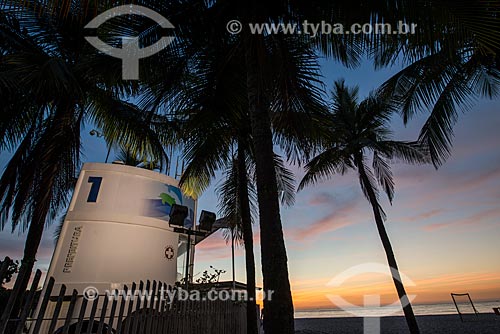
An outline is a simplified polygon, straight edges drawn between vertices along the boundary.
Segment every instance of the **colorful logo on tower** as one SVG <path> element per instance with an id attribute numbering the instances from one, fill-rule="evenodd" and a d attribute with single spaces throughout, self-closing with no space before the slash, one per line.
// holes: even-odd
<path id="1" fill-rule="evenodd" d="M 194 217 L 195 202 L 192 198 L 184 196 L 179 188 L 168 184 L 164 184 L 164 191 L 161 191 L 156 199 L 148 199 L 146 205 L 146 210 L 145 214 L 146 216 L 158 218 L 168 220 L 171 209 L 173 204 L 184 205 L 188 207 L 188 216 L 185 221 L 184 224 L 185 227 L 193 227 Z"/>

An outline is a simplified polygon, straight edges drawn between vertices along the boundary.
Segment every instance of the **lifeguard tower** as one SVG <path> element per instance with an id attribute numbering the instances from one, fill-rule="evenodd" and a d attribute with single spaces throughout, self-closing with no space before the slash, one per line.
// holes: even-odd
<path id="1" fill-rule="evenodd" d="M 188 234 L 179 233 L 179 224 L 182 230 L 196 231 L 195 219 L 197 208 L 196 200 L 183 194 L 178 185 L 178 181 L 166 175 L 145 169 L 117 164 L 88 163 L 83 166 L 53 255 L 47 277 L 54 277 L 55 283 L 51 296 L 57 296 L 63 283 L 68 291 L 75 289 L 80 293 L 91 287 L 101 294 L 141 281 L 156 280 L 173 285 L 184 277 L 192 277 L 195 243 L 201 238 L 195 234 L 189 236 L 193 240 L 188 241 Z M 177 227 L 171 226 L 171 211 L 175 205 L 185 210 L 182 223 L 177 222 Z M 48 305 L 46 315 L 50 313 L 55 306 L 55 302 Z M 61 313 L 66 313 L 67 304 L 63 304 Z M 83 298 L 83 294 L 78 296 L 80 303 Z M 78 302 L 75 309 L 79 309 Z"/>

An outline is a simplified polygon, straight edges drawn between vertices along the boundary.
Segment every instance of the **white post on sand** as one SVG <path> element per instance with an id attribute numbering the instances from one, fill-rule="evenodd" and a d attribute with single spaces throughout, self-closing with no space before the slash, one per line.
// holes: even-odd
<path id="1" fill-rule="evenodd" d="M 379 316 L 372 317 L 370 316 L 365 316 L 363 322 L 363 334 L 381 334 L 381 328 L 380 324 L 381 320 Z M 377 308 L 381 306 L 380 295 L 364 295 L 364 307 L 370 306 L 377 307 Z"/>

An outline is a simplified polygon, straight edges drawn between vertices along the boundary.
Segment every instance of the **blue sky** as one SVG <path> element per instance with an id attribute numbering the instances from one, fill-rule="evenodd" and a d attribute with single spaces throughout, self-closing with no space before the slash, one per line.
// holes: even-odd
<path id="1" fill-rule="evenodd" d="M 387 227 L 400 267 L 418 285 L 408 290 L 417 294 L 416 302 L 422 303 L 448 301 L 451 291 L 468 291 L 479 299 L 500 299 L 500 264 L 497 245 L 500 235 L 500 153 L 497 148 L 500 143 L 500 115 L 496 101 L 480 100 L 471 112 L 462 114 L 455 129 L 453 156 L 437 171 L 431 166 L 409 166 L 395 162 L 393 168 L 396 184 L 396 196 L 392 207 L 385 198 L 381 201 L 388 215 Z M 336 177 L 308 188 L 298 194 L 294 207 L 282 209 L 282 218 L 289 258 L 289 267 L 295 306 L 299 309 L 333 307 L 325 296 L 329 291 L 326 285 L 335 275 L 355 265 L 371 262 L 387 263 L 373 220 L 370 206 L 362 194 L 355 173 Z M 344 78 L 347 84 L 360 86 L 360 97 L 365 97 L 398 70 L 398 66 L 375 71 L 370 63 L 365 61 L 359 68 L 349 69 L 333 64 L 323 63 L 324 81 L 329 90 L 337 78 Z M 230 249 L 220 235 L 209 240 L 198 251 L 196 267 L 200 272 L 211 265 L 228 270 L 225 279 L 230 279 Z M 391 303 L 396 297 L 389 278 L 375 276 L 359 283 L 355 290 L 352 285 L 344 293 L 354 301 L 359 301 L 364 288 L 383 292 L 383 298 Z M 426 115 L 417 116 L 406 128 L 398 115 L 392 121 L 397 140 L 415 140 Z M 244 280 L 244 253 L 238 250 L 236 279 Z M 214 205 L 213 193 L 210 191 L 200 199 L 200 204 Z M 293 167 L 299 181 L 304 172 Z"/>
<path id="2" fill-rule="evenodd" d="M 437 171 L 431 166 L 409 166 L 395 162 L 393 168 L 396 184 L 396 195 L 392 206 L 383 198 L 382 203 L 388 215 L 387 227 L 401 270 L 417 284 L 408 291 L 417 295 L 416 303 L 448 301 L 450 292 L 469 292 L 478 299 L 500 299 L 500 261 L 498 247 L 500 236 L 500 115 L 497 101 L 480 100 L 471 111 L 461 116 L 455 130 L 453 156 Z M 325 296 L 330 291 L 326 284 L 336 275 L 352 266 L 369 262 L 386 263 L 385 258 L 372 217 L 370 206 L 361 193 L 356 175 L 350 173 L 309 187 L 297 194 L 296 203 L 293 207 L 282 209 L 282 218 L 288 252 L 290 276 L 296 309 L 324 308 L 333 307 Z M 375 71 L 369 61 L 365 61 L 357 69 L 347 69 L 337 64 L 323 62 L 324 83 L 329 90 L 336 79 L 344 78 L 348 85 L 360 85 L 360 97 L 364 97 L 397 71 L 398 67 Z M 199 245 L 196 254 L 195 275 L 213 266 L 227 271 L 222 279 L 231 280 L 231 250 L 219 232 Z M 388 278 L 375 275 L 367 275 L 350 283 L 340 292 L 355 302 L 367 291 L 378 290 L 387 301 L 394 300 L 395 294 Z M 25 235 L 17 230 L 12 235 L 8 226 L 0 235 L 0 257 L 8 255 L 16 259 L 21 259 Z M 102 139 L 87 135 L 93 126 L 88 125 L 84 130 L 84 151 L 83 162 L 103 162 L 106 155 L 106 146 Z M 414 140 L 426 114 L 422 114 L 405 127 L 398 116 L 393 119 L 395 138 L 401 140 Z M 38 255 L 37 267 L 47 271 L 54 245 L 53 238 L 53 225 L 45 233 Z M 216 181 L 199 200 L 199 208 L 215 211 L 217 201 L 215 187 Z M 245 282 L 244 253 L 239 247 L 236 259 L 236 279 Z M 255 226 L 258 282 L 261 284 L 258 226 Z M 291 166 L 300 181 L 303 172 L 299 167 Z M 3 167 L 9 156 L 4 151 L 0 157 L 0 163 Z"/>

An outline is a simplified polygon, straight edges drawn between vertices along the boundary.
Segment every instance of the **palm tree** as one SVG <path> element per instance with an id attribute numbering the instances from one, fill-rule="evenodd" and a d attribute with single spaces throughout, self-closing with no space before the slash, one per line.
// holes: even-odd
<path id="1" fill-rule="evenodd" d="M 265 53 L 266 63 L 259 64 L 258 82 L 265 82 L 265 87 L 259 87 L 261 116 L 254 117 L 252 109 L 254 84 L 248 71 L 247 52 L 248 46 L 240 36 L 228 36 L 224 22 L 228 21 L 232 13 L 226 11 L 223 3 L 216 2 L 194 14 L 190 14 L 188 22 L 176 22 L 173 12 L 165 10 L 173 19 L 182 49 L 175 52 L 187 55 L 187 60 L 180 62 L 174 79 L 161 73 L 156 65 L 158 80 L 149 82 L 152 94 L 148 101 L 154 105 L 163 104 L 175 110 L 195 112 L 195 118 L 199 124 L 198 131 L 194 134 L 185 133 L 185 148 L 198 150 L 197 158 L 203 164 L 190 164 L 204 167 L 195 173 L 197 187 L 203 187 L 221 166 L 221 161 L 229 161 L 230 144 L 236 137 L 237 133 L 250 142 L 256 167 L 256 179 L 259 208 L 259 218 L 261 241 L 262 267 L 265 291 L 274 291 L 272 300 L 264 300 L 264 330 L 270 333 L 293 333 L 293 307 L 288 276 L 287 260 L 279 209 L 279 192 L 278 178 L 272 162 L 275 155 L 273 144 L 279 144 L 288 157 L 299 161 L 314 141 L 307 136 L 321 128 L 312 126 L 314 115 L 323 109 L 320 96 L 321 88 L 316 57 L 309 44 L 304 41 L 280 36 L 271 36 L 257 49 Z M 185 77 L 181 85 L 173 85 L 174 80 L 180 76 L 181 68 L 185 68 Z M 192 142 L 203 131 L 207 134 L 203 141 Z M 222 12 L 225 16 L 218 18 L 215 27 L 213 17 Z M 254 120 L 265 122 L 259 125 Z M 183 91 L 176 91 L 181 86 Z"/>
<path id="2" fill-rule="evenodd" d="M 496 15 L 496 1 L 486 2 L 478 0 L 465 2 L 439 2 L 424 0 L 396 0 L 388 2 L 380 0 L 367 2 L 313 0 L 308 2 L 290 1 L 267 2 L 262 0 L 242 1 L 226 0 L 206 1 L 163 2 L 144 0 L 137 2 L 154 9 L 170 18 L 176 27 L 178 43 L 173 44 L 167 58 L 161 58 L 161 67 L 169 67 L 169 76 L 162 76 L 168 90 L 162 90 L 168 100 L 175 99 L 178 91 L 187 86 L 179 84 L 181 76 L 204 70 L 202 58 L 204 52 L 222 40 L 236 40 L 236 44 L 243 48 L 246 61 L 244 67 L 248 87 L 247 94 L 257 166 L 256 170 L 262 242 L 264 289 L 275 290 L 273 301 L 265 301 L 266 316 L 265 328 L 268 333 L 293 333 L 293 314 L 287 265 L 279 208 L 276 179 L 269 162 L 273 154 L 273 135 L 270 115 L 273 108 L 301 108 L 305 106 L 303 98 L 315 94 L 296 94 L 298 89 L 305 93 L 310 93 L 314 84 L 300 71 L 279 71 L 287 68 L 295 54 L 309 55 L 314 46 L 329 57 L 348 65 L 357 65 L 361 55 L 367 51 L 375 55 L 378 64 L 384 66 L 391 62 L 395 55 L 400 55 L 409 63 L 416 61 L 429 54 L 435 54 L 444 41 L 456 40 L 456 47 L 462 47 L 465 36 L 476 36 L 472 39 L 481 45 L 490 46 L 498 30 L 490 18 Z M 364 35 L 322 35 L 314 39 L 304 36 L 250 35 L 246 24 L 250 22 L 283 22 L 300 23 L 305 19 L 312 21 L 342 22 L 346 27 L 355 22 L 387 22 L 396 26 L 398 20 L 418 23 L 419 31 L 415 36 L 403 35 L 382 36 L 375 33 Z M 85 15 L 89 12 L 99 12 L 115 5 L 115 1 L 84 1 L 74 4 L 72 0 L 48 1 L 45 6 L 37 6 L 40 11 L 45 10 L 64 18 L 72 7 L 79 7 L 79 12 Z M 228 36 L 224 26 L 231 19 L 238 19 L 244 23 L 244 34 L 237 36 Z M 310 47 L 295 49 L 289 48 L 286 41 L 306 41 Z M 281 91 L 284 103 L 274 103 L 270 91 Z M 490 12 L 486 25 L 482 14 Z M 30 6 L 34 6 L 32 1 L 22 1 Z M 429 10 L 433 10 L 433 15 L 428 14 Z"/>
<path id="3" fill-rule="evenodd" d="M 131 91 L 132 85 L 121 80 L 121 70 L 119 64 L 110 63 L 107 57 L 97 56 L 78 40 L 84 35 L 78 20 L 57 21 L 32 9 L 20 10 L 13 2 L 2 2 L 0 17 L 0 52 L 2 56 L 0 63 L 0 98 L 4 101 L 0 123 L 0 149 L 15 151 L 0 179 L 1 229 L 5 228 L 7 222 L 11 222 L 13 231 L 18 227 L 28 231 L 19 276 L 25 278 L 16 280 L 16 288 L 24 292 L 36 259 L 36 255 L 46 223 L 51 221 L 66 204 L 80 165 L 81 142 L 80 133 L 83 122 L 90 121 L 104 134 L 106 141 L 122 144 L 141 155 L 148 153 L 160 162 L 165 161 L 166 155 L 163 148 L 167 137 L 160 129 L 165 129 L 168 121 L 157 115 L 146 117 L 144 113 L 132 104 L 121 101 L 120 97 Z"/>
<path id="4" fill-rule="evenodd" d="M 266 305 L 266 320 L 270 325 L 274 322 L 275 331 L 293 332 L 293 306 L 291 302 L 290 286 L 288 279 L 288 272 L 286 262 L 286 253 L 283 239 L 281 223 L 279 219 L 279 206 L 273 207 L 276 215 L 263 214 L 261 211 L 261 226 L 269 226 L 269 228 L 265 227 L 262 234 L 265 235 L 261 243 L 263 251 L 264 257 L 268 259 L 275 258 L 274 263 L 265 259 L 264 272 L 265 279 L 264 286 L 265 289 L 275 291 L 274 298 L 272 301 L 265 301 Z M 185 80 L 184 75 L 187 73 L 192 78 L 199 71 L 204 69 L 200 66 L 193 66 L 195 60 L 201 59 L 200 57 L 207 48 L 199 48 L 208 40 L 202 40 L 210 31 L 205 28 L 209 25 L 205 24 L 196 27 L 198 32 L 208 32 L 200 34 L 189 34 L 191 39 L 185 38 L 187 47 L 181 48 L 180 51 L 172 47 L 173 52 L 166 52 L 168 57 L 160 57 L 160 62 L 163 70 L 164 64 L 171 63 L 172 58 L 169 56 L 177 56 L 181 61 L 174 64 L 182 66 L 172 66 L 167 69 L 178 76 L 165 76 L 161 79 L 171 89 L 164 95 L 160 95 L 160 101 L 166 95 L 172 98 L 187 85 L 176 85 L 176 83 L 181 82 L 178 78 Z M 282 114 L 294 108 L 301 109 L 304 103 L 298 103 L 302 97 L 309 101 L 317 102 L 319 96 L 313 83 L 318 82 L 317 78 L 313 81 L 309 82 L 307 78 L 309 74 L 305 71 L 299 80 L 285 82 L 281 85 L 268 84 L 271 89 L 265 93 L 270 96 L 277 95 L 282 100 L 269 98 L 274 102 L 277 110 L 280 106 L 286 106 L 285 110 L 281 110 Z M 74 15 L 73 19 L 63 20 L 64 24 L 79 22 L 86 22 L 89 15 L 83 8 L 70 6 L 64 3 L 59 3 L 54 7 L 52 2 L 45 6 L 41 5 L 35 6 L 34 2 L 29 2 L 27 6 L 32 8 L 35 7 L 42 13 L 46 13 L 45 19 L 53 12 L 64 11 L 66 16 L 72 17 L 72 9 L 79 13 L 81 17 L 77 17 Z M 280 72 L 269 73 L 269 78 L 275 80 L 284 74 L 287 80 L 294 79 L 290 70 L 299 70 L 302 65 L 309 66 L 308 60 L 315 58 L 313 52 L 305 53 L 307 60 L 303 63 L 300 62 L 304 59 L 289 57 L 291 62 L 285 66 L 274 67 Z M 286 54 L 287 50 L 286 45 L 282 43 L 283 50 L 276 49 L 273 55 L 276 64 Z M 269 192 L 263 197 L 259 199 L 260 205 L 266 211 L 265 197 L 274 196 L 277 204 L 278 202 L 278 190 Z M 273 168 L 271 175 L 272 177 L 266 180 L 259 176 L 260 182 L 269 182 L 271 188 L 276 186 L 276 176 Z M 281 144 L 285 145 L 289 144 L 288 139 L 283 134 L 277 133 L 277 137 Z M 81 91 L 93 96 L 102 96 L 101 92 L 90 92 L 89 86 Z M 220 28 L 217 32 L 218 36 L 226 35 L 224 26 L 220 26 Z M 185 37 L 191 32 L 188 22 L 186 30 L 179 29 L 181 33 L 186 32 Z M 280 96 L 274 91 L 276 87 L 284 87 Z M 241 50 L 241 43 L 233 43 L 233 51 L 239 47 Z M 207 5 L 207 8 L 215 11 L 219 8 Z M 203 36 L 198 40 L 192 41 L 193 36 Z M 307 90 L 305 85 L 310 84 L 313 90 Z M 89 78 L 93 71 L 88 71 L 87 74 Z M 273 68 L 273 64 L 268 64 L 268 68 Z M 74 94 L 61 94 L 64 96 L 71 96 Z M 44 11 L 44 9 L 50 8 L 51 12 Z M 183 56 L 186 60 L 184 64 L 182 62 Z M 218 43 L 221 39 L 213 39 Z M 303 49 L 295 49 L 296 53 Z M 277 324 L 285 322 L 285 326 Z M 241 51 L 232 54 L 242 54 Z M 110 142 L 112 136 L 107 136 Z M 102 73 L 109 73 L 108 69 Z M 158 109 L 152 107 L 153 112 Z M 73 36 L 82 36 L 81 33 Z M 197 17 L 192 16 L 196 22 Z M 104 67 L 101 62 L 101 68 L 106 68 Z M 282 322 L 280 319 L 287 319 Z M 29 10 L 33 13 L 33 8 Z M 129 30 L 128 27 L 122 29 Z M 195 47 L 190 47 L 192 43 Z M 261 193 L 266 192 L 261 189 Z M 173 14 L 177 13 L 174 9 Z M 210 47 L 215 46 L 211 43 Z M 167 81 L 165 78 L 172 79 Z M 157 66 L 154 70 L 158 70 Z M 293 100 L 285 100 L 292 98 Z M 146 120 L 150 119 L 146 116 Z"/>
<path id="5" fill-rule="evenodd" d="M 386 216 L 379 202 L 379 193 L 377 183 L 387 195 L 391 204 L 394 196 L 394 181 L 388 160 L 396 158 L 412 164 L 429 163 L 426 151 L 417 143 L 391 140 L 391 132 L 389 128 L 390 117 L 395 112 L 394 108 L 386 99 L 379 96 L 373 95 L 358 103 L 358 88 L 348 89 L 342 81 L 336 81 L 333 93 L 333 107 L 331 117 L 331 133 L 330 144 L 325 147 L 323 152 L 314 158 L 305 166 L 306 174 L 300 184 L 299 189 L 337 173 L 343 174 L 352 169 L 357 170 L 362 191 L 372 206 L 375 221 L 383 247 L 385 251 L 394 284 L 401 302 L 408 326 L 412 334 L 418 334 L 419 330 L 411 304 L 408 298 L 401 278 L 396 260 L 384 223 Z M 366 164 L 370 153 L 372 157 L 372 169 Z"/>
<path id="6" fill-rule="evenodd" d="M 256 194 L 254 185 L 255 181 L 253 154 L 249 137 L 242 134 L 246 127 L 231 128 L 231 124 L 218 124 L 222 127 L 216 132 L 219 136 L 215 141 L 211 131 L 199 131 L 197 135 L 190 131 L 185 134 L 189 139 L 190 145 L 186 145 L 184 156 L 187 160 L 187 166 L 182 176 L 180 184 L 187 192 L 195 190 L 193 195 L 197 195 L 207 187 L 215 174 L 214 164 L 224 171 L 224 180 L 217 189 L 219 200 L 219 213 L 228 220 L 231 231 L 231 238 L 242 239 L 245 250 L 245 256 L 247 283 L 247 333 L 257 333 L 258 329 L 257 323 L 256 306 L 255 259 L 254 259 L 252 226 L 255 209 Z M 284 205 L 292 205 L 294 198 L 294 189 L 293 174 L 286 169 L 282 160 L 279 156 L 275 156 L 274 161 L 279 187 L 283 194 L 282 199 Z M 221 157 L 216 153 L 232 151 L 234 146 L 236 153 Z M 223 138 L 228 138 L 238 132 L 237 138 L 227 141 L 218 139 Z M 203 128 L 209 127 L 205 121 Z"/>
<path id="7" fill-rule="evenodd" d="M 255 263 L 252 224 L 253 226 L 253 215 L 255 212 L 255 188 L 248 176 L 247 167 L 247 158 L 243 144 L 239 144 L 236 155 L 232 160 L 226 171 L 225 180 L 217 190 L 220 198 L 219 203 L 219 211 L 222 216 L 227 218 L 231 231 L 230 236 L 233 248 L 235 240 L 242 240 L 245 251 L 245 257 L 247 300 L 247 332 L 253 334 L 258 333 L 258 328 L 256 308 L 256 292 Z M 230 235 L 226 235 L 226 240 L 229 236 Z"/>

